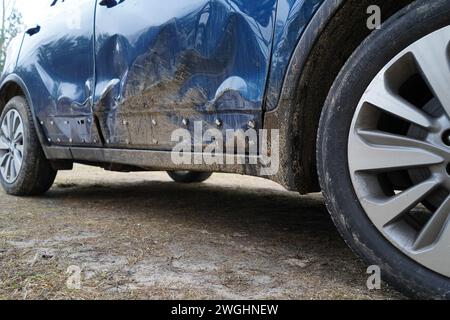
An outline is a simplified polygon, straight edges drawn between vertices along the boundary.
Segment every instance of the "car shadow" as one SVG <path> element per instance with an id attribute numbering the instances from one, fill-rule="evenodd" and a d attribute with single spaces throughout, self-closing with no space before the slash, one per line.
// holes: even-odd
<path id="1" fill-rule="evenodd" d="M 383 291 L 372 293 L 365 288 L 366 268 L 354 255 L 341 239 L 333 224 L 320 195 L 301 196 L 293 192 L 287 192 L 279 189 L 257 188 L 239 185 L 210 183 L 184 185 L 165 181 L 147 181 L 129 182 L 108 180 L 99 182 L 79 183 L 59 183 L 44 196 L 37 200 L 49 208 L 53 216 L 48 221 L 54 221 L 54 217 L 61 217 L 63 228 L 68 228 L 69 224 L 80 232 L 85 229 L 92 233 L 102 232 L 102 241 L 114 243 L 109 250 L 126 253 L 132 242 L 136 248 L 151 238 L 150 246 L 158 246 L 158 253 L 144 254 L 145 268 L 165 268 L 166 262 L 152 260 L 151 255 L 173 259 L 185 259 L 183 266 L 190 269 L 193 265 L 212 266 L 223 271 L 214 276 L 234 290 L 239 287 L 246 295 L 239 295 L 234 297 L 250 297 L 254 292 L 251 284 L 246 289 L 242 289 L 242 272 L 249 283 L 254 283 L 253 274 L 277 280 L 271 285 L 272 294 L 259 297 L 306 298 L 313 294 L 317 297 L 352 298 L 381 298 L 385 295 L 398 297 L 397 293 Z M 227 278 L 230 273 L 236 277 L 236 283 L 227 283 Z M 91 250 L 103 250 L 96 239 Z M 257 284 L 262 294 L 268 290 L 267 285 Z M 206 285 L 217 285 L 213 279 Z M 71 220 L 70 215 L 76 215 L 76 220 Z M 218 299 L 227 295 L 217 295 Z M 91 221 L 87 225 L 82 221 Z"/>
<path id="2" fill-rule="evenodd" d="M 244 229 L 255 234 L 255 230 L 276 231 L 288 231 L 298 234 L 314 234 L 318 237 L 323 236 L 339 238 L 327 211 L 321 196 L 317 194 L 309 196 L 301 196 L 297 193 L 263 188 L 249 188 L 237 186 L 223 186 L 205 183 L 199 184 L 180 184 L 172 182 L 158 181 L 140 182 L 113 184 L 93 184 L 87 185 L 63 184 L 53 189 L 44 197 L 56 201 L 72 202 L 86 205 L 94 200 L 96 209 L 101 208 L 101 203 L 106 203 L 108 208 L 114 206 L 113 215 L 133 215 L 147 213 L 153 217 L 157 216 L 165 218 L 189 218 L 191 223 L 202 223 L 206 221 L 212 226 L 217 222 L 221 228 L 235 228 Z"/>

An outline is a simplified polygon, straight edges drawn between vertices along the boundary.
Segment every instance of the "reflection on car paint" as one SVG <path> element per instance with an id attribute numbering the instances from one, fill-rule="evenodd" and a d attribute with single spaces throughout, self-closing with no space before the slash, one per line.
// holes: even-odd
<path id="1" fill-rule="evenodd" d="M 205 128 L 234 129 L 247 129 L 251 124 L 261 128 L 264 109 L 275 108 L 290 56 L 307 22 L 323 0 L 269 0 L 255 1 L 233 0 L 188 0 L 181 2 L 177 0 L 125 0 L 103 7 L 98 1 L 59 1 L 49 9 L 52 18 L 39 22 L 40 31 L 33 35 L 25 35 L 17 66 L 14 71 L 25 83 L 29 91 L 36 116 L 50 144 L 160 149 L 171 148 L 170 132 L 179 127 L 192 129 L 191 124 L 202 120 Z M 71 27 L 65 19 L 75 12 L 81 12 L 79 27 Z M 6 71 L 12 73 L 10 62 Z"/>
<path id="2" fill-rule="evenodd" d="M 126 1 L 112 9 L 99 8 L 97 14 L 97 51 L 97 82 L 95 110 L 107 144 L 120 147 L 144 147 L 170 148 L 170 132 L 182 125 L 182 120 L 203 121 L 206 128 L 216 126 L 216 120 L 220 119 L 221 129 L 234 128 L 246 129 L 249 120 L 261 123 L 263 97 L 270 59 L 276 1 L 268 0 L 253 3 L 246 1 L 186 1 L 182 6 L 155 1 Z M 136 21 L 132 25 L 119 19 L 124 11 Z M 108 95 L 101 95 L 112 79 L 117 79 L 116 85 L 108 91 Z M 147 12 L 154 12 L 158 17 L 148 19 Z M 117 22 L 111 27 L 113 20 Z"/>

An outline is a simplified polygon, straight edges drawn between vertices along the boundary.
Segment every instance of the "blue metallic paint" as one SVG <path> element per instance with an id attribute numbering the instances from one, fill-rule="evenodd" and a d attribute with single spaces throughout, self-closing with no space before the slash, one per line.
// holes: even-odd
<path id="1" fill-rule="evenodd" d="M 182 125 L 182 117 L 190 120 L 188 127 L 192 130 L 194 119 L 203 121 L 205 129 L 214 126 L 217 118 L 221 120 L 223 130 L 245 128 L 249 121 L 261 122 L 264 92 L 269 66 L 276 8 L 276 0 L 251 1 L 235 0 L 188 0 L 181 2 L 174 0 L 127 0 L 112 8 L 98 7 L 96 22 L 96 72 L 97 84 L 95 98 L 95 107 L 107 144 L 115 147 L 170 148 L 170 132 Z M 132 24 L 124 17 L 133 17 Z"/>
<path id="2" fill-rule="evenodd" d="M 18 56 L 21 49 L 24 36 L 24 34 L 20 34 L 20 35 L 13 39 L 8 48 L 4 65 L 4 68 L 2 72 L 3 76 L 2 79 L 13 73 L 14 73 L 17 63 Z"/>
<path id="3" fill-rule="evenodd" d="M 300 38 L 308 24 L 318 9 L 326 0 L 278 0 L 278 5 L 273 50 L 270 71 L 270 76 L 268 80 L 268 86 L 266 94 L 266 110 L 270 111 L 275 109 L 279 100 L 280 95 L 284 79 L 293 53 Z"/>
<path id="4" fill-rule="evenodd" d="M 34 108 L 37 122 L 43 129 L 46 138 L 52 144 L 71 144 L 92 143 L 97 135 L 96 130 L 89 118 L 92 113 L 92 92 L 94 88 L 93 32 L 94 20 L 94 3 L 90 0 L 57 2 L 55 6 L 49 7 L 47 19 L 39 22 L 40 31 L 32 36 L 25 34 L 22 47 L 15 72 L 27 86 Z M 83 12 L 80 21 L 72 21 L 68 18 L 76 11 Z"/>
<path id="5" fill-rule="evenodd" d="M 123 147 L 163 149 L 169 146 L 168 133 L 180 125 L 182 117 L 205 122 L 205 127 L 213 126 L 217 117 L 223 121 L 223 128 L 245 128 L 249 121 L 255 121 L 260 128 L 262 121 L 265 97 L 268 111 L 275 108 L 292 53 L 307 23 L 324 0 L 268 0 L 256 1 L 234 0 L 190 0 L 182 1 L 134 0 L 110 1 L 107 8 L 91 0 L 67 0 L 49 8 L 49 18 L 40 22 L 41 31 L 33 36 L 25 35 L 15 70 L 10 62 L 2 75 L 2 81 L 12 72 L 22 79 L 30 93 L 36 117 L 51 145 L 77 145 Z M 66 19 L 79 9 L 82 15 L 78 28 L 70 25 Z M 97 132 L 96 119 L 102 132 Z"/>

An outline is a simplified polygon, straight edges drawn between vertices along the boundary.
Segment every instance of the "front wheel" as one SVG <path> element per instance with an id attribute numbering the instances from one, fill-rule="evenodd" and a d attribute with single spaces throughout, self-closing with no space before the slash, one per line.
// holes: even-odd
<path id="1" fill-rule="evenodd" d="M 345 65 L 330 92 L 323 111 L 319 129 L 317 152 L 319 176 L 326 202 L 337 227 L 348 244 L 369 264 L 379 266 L 385 279 L 410 296 L 443 299 L 450 299 L 450 3 L 446 0 L 417 1 L 387 21 L 360 46 Z"/>
<path id="2" fill-rule="evenodd" d="M 206 172 L 184 171 L 167 171 L 168 175 L 170 176 L 173 181 L 180 183 L 199 183 L 203 182 L 207 180 L 212 176 L 212 172 Z"/>
<path id="3" fill-rule="evenodd" d="M 36 133 L 31 112 L 27 103 L 23 97 L 18 96 L 11 99 L 6 105 L 2 113 L 0 120 L 0 183 L 7 194 L 18 196 L 31 196 L 43 194 L 52 186 L 57 173 L 52 167 L 50 163 L 45 157 Z"/>

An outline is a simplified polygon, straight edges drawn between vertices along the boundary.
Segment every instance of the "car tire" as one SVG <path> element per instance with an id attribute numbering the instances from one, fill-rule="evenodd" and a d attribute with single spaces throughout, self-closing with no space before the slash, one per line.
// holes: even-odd
<path id="1" fill-rule="evenodd" d="M 351 129 L 355 122 L 355 117 L 363 95 L 367 94 L 368 88 L 377 76 L 387 65 L 407 48 L 428 35 L 450 25 L 450 2 L 445 0 L 435 0 L 431 1 L 416 1 L 383 23 L 380 30 L 374 31 L 359 47 L 349 59 L 336 79 L 330 91 L 321 116 L 317 142 L 317 160 L 319 179 L 328 209 L 337 228 L 348 245 L 369 265 L 380 266 L 383 279 L 410 297 L 419 298 L 450 299 L 450 279 L 441 273 L 434 271 L 413 259 L 402 251 L 401 247 L 397 246 L 377 228 L 364 206 L 359 194 L 367 191 L 356 188 L 352 175 L 350 153 Z"/>
<path id="2" fill-rule="evenodd" d="M 185 171 L 169 171 L 167 172 L 171 179 L 178 183 L 199 183 L 203 182 L 207 180 L 212 176 L 212 172 L 205 172 Z"/>
<path id="3" fill-rule="evenodd" d="M 2 142 L 1 159 L 2 168 L 0 174 L 0 183 L 7 194 L 17 196 L 35 196 L 40 195 L 48 191 L 52 185 L 58 172 L 52 168 L 51 164 L 46 158 L 40 144 L 35 128 L 31 111 L 25 98 L 20 96 L 16 96 L 7 103 L 2 113 L 0 120 L 1 127 L 0 136 Z M 12 123 L 11 128 L 17 132 L 12 134 L 6 129 L 8 123 Z M 10 121 L 5 119 L 10 116 Z M 11 149 L 6 149 L 8 144 Z M 10 159 L 8 168 L 8 159 Z M 16 136 L 17 140 L 13 141 Z M 15 160 L 19 161 L 14 164 Z"/>

